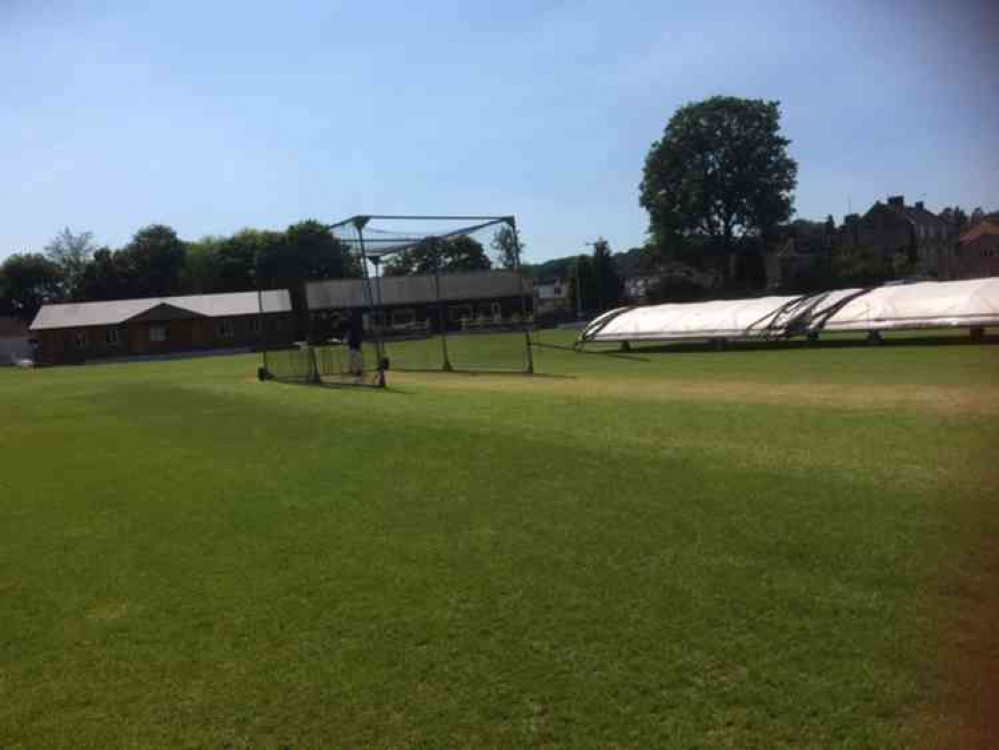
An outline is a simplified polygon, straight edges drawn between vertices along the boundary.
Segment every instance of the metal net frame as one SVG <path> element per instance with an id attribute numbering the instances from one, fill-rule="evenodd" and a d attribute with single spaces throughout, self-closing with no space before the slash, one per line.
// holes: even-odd
<path id="1" fill-rule="evenodd" d="M 330 280 L 308 284 L 309 310 L 314 319 L 334 318 L 363 307 L 368 314 L 365 324 L 384 368 L 413 371 L 504 372 L 532 374 L 535 369 L 532 348 L 533 318 L 533 292 L 521 269 L 521 246 L 514 216 L 424 215 L 371 215 L 355 216 L 330 226 L 334 236 L 359 258 L 363 268 L 367 297 L 359 294 L 356 282 Z"/>
<path id="2" fill-rule="evenodd" d="M 386 385 L 384 350 L 376 328 L 364 335 L 364 319 L 375 307 L 369 268 L 362 255 L 355 255 L 354 250 L 342 242 L 333 249 L 344 253 L 344 263 L 356 262 L 359 276 L 349 280 L 357 287 L 364 302 L 357 311 L 357 325 L 339 328 L 335 331 L 324 330 L 308 307 L 308 281 L 300 276 L 262 282 L 259 267 L 257 286 L 259 321 L 257 326 L 261 334 L 261 364 L 257 376 L 262 380 L 319 385 L 382 388 Z M 352 346 L 353 333 L 348 328 L 361 329 L 356 346 Z"/>

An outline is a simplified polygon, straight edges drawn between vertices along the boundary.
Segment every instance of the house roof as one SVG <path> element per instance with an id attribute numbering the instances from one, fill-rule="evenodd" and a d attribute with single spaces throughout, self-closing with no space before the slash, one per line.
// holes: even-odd
<path id="1" fill-rule="evenodd" d="M 867 216 L 876 211 L 888 211 L 904 218 L 913 224 L 919 226 L 950 228 L 950 224 L 945 220 L 927 209 L 920 203 L 914 206 L 904 204 L 899 197 L 895 203 L 892 198 L 886 203 L 876 202 L 868 212 Z"/>
<path id="2" fill-rule="evenodd" d="M 287 290 L 272 290 L 259 293 L 254 291 L 221 294 L 197 295 L 43 305 L 29 328 L 33 331 L 66 328 L 121 324 L 159 307 L 175 308 L 195 316 L 213 318 L 256 314 L 260 312 L 287 312 L 291 310 L 290 296 Z"/>
<path id="3" fill-rule="evenodd" d="M 999 220 L 986 219 L 976 224 L 965 232 L 959 238 L 959 243 L 965 243 L 973 241 L 983 236 L 990 235 L 999 235 Z"/>
<path id="4" fill-rule="evenodd" d="M 949 228 L 950 224 L 936 214 L 920 206 L 906 206 L 902 209 L 912 220 L 918 224 L 929 226 L 945 227 Z"/>

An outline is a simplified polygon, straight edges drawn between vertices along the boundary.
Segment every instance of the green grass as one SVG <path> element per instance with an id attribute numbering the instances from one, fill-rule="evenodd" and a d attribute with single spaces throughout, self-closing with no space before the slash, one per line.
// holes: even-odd
<path id="1" fill-rule="evenodd" d="M 987 553 L 999 532 L 994 500 L 999 346 L 899 347 L 657 354 L 640 350 L 628 359 L 537 349 L 542 377 L 391 373 L 388 392 L 256 383 L 252 356 L 0 373 L 0 748 L 657 747 L 696 748 L 902 748 L 953 732 L 960 720 L 945 710 L 961 691 L 946 656 L 948 627 L 984 597 Z M 567 334 L 546 333 L 548 343 L 566 343 Z"/>

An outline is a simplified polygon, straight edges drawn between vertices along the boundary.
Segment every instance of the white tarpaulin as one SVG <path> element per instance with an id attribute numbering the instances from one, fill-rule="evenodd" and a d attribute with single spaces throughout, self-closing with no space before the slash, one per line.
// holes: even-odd
<path id="1" fill-rule="evenodd" d="M 973 280 L 946 282 L 924 282 L 864 289 L 851 289 L 800 296 L 778 296 L 749 299 L 667 304 L 613 310 L 591 321 L 580 334 L 579 341 L 646 341 L 779 338 L 825 331 L 874 331 L 912 328 L 999 325 L 999 277 Z"/>
<path id="2" fill-rule="evenodd" d="M 848 302 L 825 323 L 825 330 L 879 330 L 929 327 L 978 326 L 999 324 L 999 278 L 992 278 L 947 282 L 926 282 L 877 288 Z"/>

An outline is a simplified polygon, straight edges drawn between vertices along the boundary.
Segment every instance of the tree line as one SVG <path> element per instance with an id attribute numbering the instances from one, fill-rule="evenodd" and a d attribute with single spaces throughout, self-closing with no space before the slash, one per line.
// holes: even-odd
<path id="1" fill-rule="evenodd" d="M 496 258 L 495 264 L 481 242 L 468 235 L 458 235 L 446 238 L 428 237 L 409 248 L 390 256 L 384 265 L 384 275 L 430 274 L 437 271 L 452 272 L 464 272 L 488 270 L 495 268 L 514 269 L 519 267 L 519 256 L 524 243 L 511 227 L 504 225 L 495 234 L 490 243 Z"/>
<path id="2" fill-rule="evenodd" d="M 594 312 L 625 303 L 623 279 L 634 276 L 652 277 L 651 285 L 646 288 L 645 298 L 647 302 L 694 301 L 710 297 L 741 296 L 762 289 L 766 281 L 761 245 L 755 239 L 734 242 L 735 264 L 729 264 L 720 247 L 697 237 L 666 249 L 651 242 L 613 254 L 605 240 L 597 240 L 593 254 L 562 256 L 523 268 L 536 282 L 567 281 L 570 311 Z M 813 249 L 813 262 L 784 276 L 779 292 L 810 293 L 836 288 L 873 286 L 913 273 L 912 260 L 898 255 L 885 256 L 869 248 L 837 248 L 839 228 L 830 214 L 823 222 L 799 219 L 777 225 L 770 251 L 792 239 Z M 956 234 L 970 228 L 989 215 L 979 206 L 968 212 L 957 205 L 942 209 L 938 215 L 953 226 Z M 719 283 L 718 266 L 734 269 L 734 274 Z M 576 286 L 581 281 L 582 299 L 577 308 Z M 814 252 L 814 248 L 823 248 L 826 252 Z"/>
<path id="3" fill-rule="evenodd" d="M 627 252 L 628 262 L 640 256 L 640 270 L 660 279 L 649 295 L 653 301 L 750 294 L 766 287 L 765 257 L 791 238 L 813 241 L 832 238 L 838 230 L 831 215 L 825 222 L 792 221 L 798 166 L 787 150 L 790 142 L 781 132 L 779 102 L 718 96 L 679 107 L 647 153 L 639 187 L 639 203 L 649 214 L 648 242 Z M 0 313 L 30 318 L 42 303 L 236 291 L 280 287 L 295 289 L 303 279 L 357 277 L 362 269 L 327 226 L 310 219 L 291 226 L 282 232 L 246 229 L 229 237 L 207 237 L 192 243 L 181 241 L 172 228 L 157 224 L 140 229 L 123 249 L 97 248 L 90 233 L 65 230 L 40 253 L 13 254 L 0 268 Z M 614 257 L 605 239 L 593 243 L 593 253 L 522 268 L 543 281 L 550 275 L 568 280 L 571 306 L 590 313 L 620 304 L 624 293 L 620 256 Z M 907 258 L 886 257 L 869 248 L 826 253 L 804 273 L 784 282 L 788 292 L 878 283 L 908 274 Z M 384 274 L 426 273 L 435 270 L 483 270 L 494 266 L 484 247 L 472 237 L 427 240 L 385 261 Z M 495 235 L 491 247 L 500 267 L 518 267 L 517 238 L 506 226 Z M 954 205 L 939 214 L 958 232 L 985 216 L 980 207 L 969 213 Z"/>
<path id="4" fill-rule="evenodd" d="M 123 248 L 97 247 L 92 233 L 64 229 L 39 253 L 13 253 L 0 266 L 0 314 L 31 320 L 43 303 L 96 301 L 193 294 L 221 293 L 280 288 L 291 289 L 293 306 L 302 307 L 303 281 L 361 277 L 360 259 L 324 224 L 312 219 L 293 224 L 283 231 L 244 229 L 230 236 L 208 236 L 193 242 L 184 242 L 170 226 L 155 224 L 139 229 Z M 483 245 L 471 237 L 459 236 L 446 240 L 429 239 L 408 250 L 391 256 L 382 267 L 386 274 L 428 273 L 436 267 L 445 272 L 490 269 L 494 264 Z M 504 226 L 493 236 L 492 249 L 500 267 L 513 268 L 518 264 L 518 244 L 510 228 Z"/>
<path id="5" fill-rule="evenodd" d="M 31 319 L 42 304 L 53 302 L 96 301 L 176 295 L 232 292 L 256 289 L 258 280 L 262 288 L 278 288 L 295 280 L 319 278 L 341 278 L 361 275 L 358 262 L 326 226 L 312 219 L 291 225 L 284 231 L 244 229 L 228 237 L 209 236 L 193 242 L 182 241 L 172 227 L 156 224 L 140 228 L 123 248 L 97 247 L 92 233 L 63 230 L 39 253 L 11 254 L 0 267 L 0 313 Z"/>

